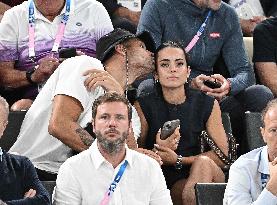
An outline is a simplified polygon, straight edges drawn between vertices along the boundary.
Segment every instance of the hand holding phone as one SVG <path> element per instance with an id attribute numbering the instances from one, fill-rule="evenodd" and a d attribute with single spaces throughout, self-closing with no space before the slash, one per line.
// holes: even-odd
<path id="1" fill-rule="evenodd" d="M 205 85 L 210 88 L 212 89 L 219 88 L 221 87 L 221 83 L 220 83 L 216 81 L 205 80 L 204 82 L 204 86 Z"/>
<path id="2" fill-rule="evenodd" d="M 175 130 L 180 124 L 180 120 L 178 119 L 174 120 L 165 122 L 162 128 L 160 136 L 161 139 L 164 140 L 166 139 L 173 134 Z"/>

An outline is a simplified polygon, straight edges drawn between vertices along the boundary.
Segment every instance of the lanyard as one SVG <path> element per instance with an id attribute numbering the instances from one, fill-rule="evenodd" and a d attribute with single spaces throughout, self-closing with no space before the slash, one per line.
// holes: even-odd
<path id="1" fill-rule="evenodd" d="M 35 56 L 35 27 L 34 4 L 33 0 L 30 0 L 29 5 L 29 55 L 30 59 L 33 59 Z M 66 0 L 66 10 L 62 17 L 61 22 L 58 29 L 58 33 L 56 35 L 53 47 L 52 48 L 52 52 L 57 52 L 62 39 L 64 34 L 65 27 L 69 18 L 70 8 L 71 0 Z"/>
<path id="2" fill-rule="evenodd" d="M 195 45 L 199 39 L 200 37 L 203 33 L 207 24 L 206 24 L 208 20 L 211 15 L 212 11 L 210 9 L 209 11 L 205 19 L 205 20 L 200 27 L 196 34 L 192 39 L 190 43 L 189 43 L 185 49 L 186 53 L 188 53 Z"/>
<path id="3" fill-rule="evenodd" d="M 267 183 L 269 179 L 269 175 L 267 174 L 261 173 L 261 178 L 262 190 L 265 188 Z M 259 161 L 261 161 L 261 156 L 262 152 L 260 152 Z"/>
<path id="4" fill-rule="evenodd" d="M 125 161 L 121 166 L 113 181 L 110 186 L 108 190 L 105 194 L 103 199 L 101 200 L 100 205 L 107 205 L 109 202 L 111 198 L 111 195 L 115 190 L 126 168 L 128 162 L 126 159 Z"/>

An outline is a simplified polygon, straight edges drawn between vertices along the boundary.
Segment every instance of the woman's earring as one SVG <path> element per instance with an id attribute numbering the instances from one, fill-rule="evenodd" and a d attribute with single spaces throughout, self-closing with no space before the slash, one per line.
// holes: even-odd
<path id="1" fill-rule="evenodd" d="M 159 83 L 159 79 L 155 79 L 155 83 Z"/>

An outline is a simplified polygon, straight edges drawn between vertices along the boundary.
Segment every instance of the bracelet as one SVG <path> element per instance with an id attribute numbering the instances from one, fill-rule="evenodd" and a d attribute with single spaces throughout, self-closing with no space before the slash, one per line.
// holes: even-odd
<path id="1" fill-rule="evenodd" d="M 32 75 L 35 71 L 35 69 L 33 69 L 26 72 L 26 78 L 28 82 L 32 85 L 37 85 L 37 83 L 32 80 L 31 77 Z"/>
<path id="2" fill-rule="evenodd" d="M 182 156 L 180 155 L 178 155 L 177 158 L 175 165 L 175 169 L 180 170 L 182 167 Z"/>

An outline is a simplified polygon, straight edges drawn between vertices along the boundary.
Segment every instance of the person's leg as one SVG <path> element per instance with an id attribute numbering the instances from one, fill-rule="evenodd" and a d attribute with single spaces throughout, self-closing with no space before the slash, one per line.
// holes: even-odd
<path id="1" fill-rule="evenodd" d="M 170 190 L 170 194 L 174 205 L 181 205 L 183 204 L 182 199 L 182 195 L 184 188 L 185 185 L 187 180 L 186 179 L 182 179 L 180 180 L 179 180 L 175 183 L 174 184 Z"/>
<path id="2" fill-rule="evenodd" d="M 184 188 L 182 194 L 182 199 L 183 205 L 195 205 L 196 203 L 195 194 L 195 190 L 194 188 L 196 183 L 210 183 L 214 182 L 218 183 L 221 182 L 225 182 L 225 178 L 224 174 L 220 168 L 216 165 L 214 161 L 207 157 L 203 156 L 201 156 L 193 163 L 191 167 L 190 174 L 184 186 Z"/>
<path id="3" fill-rule="evenodd" d="M 31 106 L 33 102 L 33 100 L 29 99 L 23 99 L 19 100 L 12 105 L 11 107 L 11 111 L 27 111 Z"/>
<path id="4" fill-rule="evenodd" d="M 254 85 L 245 89 L 245 91 L 238 94 L 237 98 L 243 105 L 245 113 L 246 111 L 255 112 L 261 112 L 266 106 L 268 102 L 274 98 L 274 97 L 270 89 L 267 87 L 263 85 Z"/>

